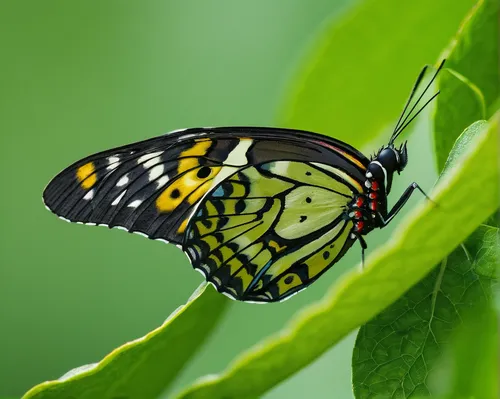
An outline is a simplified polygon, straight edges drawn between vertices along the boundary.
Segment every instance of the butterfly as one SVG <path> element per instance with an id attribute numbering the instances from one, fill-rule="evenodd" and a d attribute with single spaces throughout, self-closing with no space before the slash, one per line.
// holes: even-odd
<path id="1" fill-rule="evenodd" d="M 49 183 L 42 196 L 46 207 L 61 218 L 71 222 L 120 228 L 152 239 L 175 244 L 185 252 L 191 263 L 217 290 L 233 299 L 250 302 L 272 302 L 284 300 L 311 284 L 343 257 L 355 241 L 360 241 L 363 259 L 367 246 L 363 236 L 376 228 L 383 228 L 396 216 L 416 189 L 426 193 L 415 183 L 409 186 L 392 208 L 388 210 L 387 197 L 390 192 L 394 173 L 402 172 L 408 161 L 406 141 L 398 147 L 393 143 L 408 125 L 439 93 L 434 94 L 423 106 L 417 107 L 444 64 L 444 60 L 415 103 L 410 107 L 427 68 L 421 71 L 388 143 L 369 159 L 350 145 L 338 140 L 311 132 L 290 129 L 255 127 L 190 128 L 91 155 L 66 168 Z"/>

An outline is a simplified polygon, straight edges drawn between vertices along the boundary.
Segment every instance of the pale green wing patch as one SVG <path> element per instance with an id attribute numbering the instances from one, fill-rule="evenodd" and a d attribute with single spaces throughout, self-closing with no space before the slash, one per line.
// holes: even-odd
<path id="1" fill-rule="evenodd" d="M 185 249 L 194 267 L 201 271 L 209 282 L 213 283 L 219 291 L 239 300 L 268 302 L 284 299 L 309 284 L 343 255 L 353 242 L 349 235 L 353 224 L 342 219 L 342 214 L 346 212 L 348 203 L 353 199 L 354 192 L 353 185 L 342 180 L 343 171 L 334 167 L 320 164 L 314 165 L 296 161 L 278 161 L 243 168 L 222 182 L 200 205 L 187 233 Z"/>

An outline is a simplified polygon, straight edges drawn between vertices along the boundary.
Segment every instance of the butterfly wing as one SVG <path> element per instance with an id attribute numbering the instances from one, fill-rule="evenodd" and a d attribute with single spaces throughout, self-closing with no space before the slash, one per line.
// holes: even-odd
<path id="1" fill-rule="evenodd" d="M 219 290 L 237 299 L 267 302 L 282 299 L 308 285 L 340 258 L 353 241 L 349 234 L 353 224 L 345 218 L 345 208 L 356 192 L 362 192 L 361 186 L 368 162 L 364 156 L 345 143 L 309 132 L 269 128 L 234 127 L 236 128 L 190 129 L 102 152 L 80 160 L 63 171 L 50 182 L 43 194 L 45 205 L 60 217 L 73 222 L 117 227 L 182 246 L 197 269 L 202 271 Z"/>
<path id="2" fill-rule="evenodd" d="M 244 168 L 223 181 L 204 200 L 189 224 L 184 247 L 194 267 L 202 271 L 208 281 L 212 282 L 217 289 L 236 299 L 247 301 L 266 302 L 282 300 L 313 282 L 342 256 L 354 241 L 350 234 L 353 224 L 345 217 L 347 206 L 355 194 L 363 188 L 340 169 L 325 164 L 294 161 L 274 161 Z"/>
<path id="3" fill-rule="evenodd" d="M 145 141 L 96 154 L 77 162 L 63 171 L 51 181 L 44 192 L 43 198 L 47 207 L 62 218 L 75 222 L 119 227 L 129 231 L 141 233 L 152 239 L 159 239 L 180 244 L 191 211 L 198 201 L 209 189 L 220 172 L 226 155 L 239 144 L 239 140 L 229 138 L 217 141 L 198 135 L 178 135 L 178 134 Z"/>

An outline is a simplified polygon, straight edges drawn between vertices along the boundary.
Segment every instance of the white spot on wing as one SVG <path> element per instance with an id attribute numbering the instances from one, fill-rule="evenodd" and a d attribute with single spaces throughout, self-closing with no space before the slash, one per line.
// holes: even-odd
<path id="1" fill-rule="evenodd" d="M 116 206 L 121 200 L 125 194 L 127 190 L 123 190 L 121 194 L 117 197 L 115 199 L 112 203 L 111 205 L 114 206 Z"/>
<path id="2" fill-rule="evenodd" d="M 148 169 L 153 167 L 155 165 L 161 162 L 161 157 L 159 156 L 152 158 L 145 162 L 144 162 L 143 166 Z"/>
<path id="3" fill-rule="evenodd" d="M 201 275 L 205 278 L 207 277 L 203 269 L 198 268 L 194 268 L 194 270 L 195 270 L 201 274 L 203 274 Z"/>
<path id="4" fill-rule="evenodd" d="M 132 208 L 136 208 L 140 206 L 142 202 L 141 200 L 136 200 L 132 201 L 132 202 L 128 204 L 128 207 Z"/>
<path id="5" fill-rule="evenodd" d="M 91 189 L 91 190 L 87 192 L 83 198 L 85 200 L 91 200 L 94 196 L 94 189 Z"/>
<path id="6" fill-rule="evenodd" d="M 149 238 L 148 235 L 145 234 L 145 233 L 138 231 L 133 231 L 134 234 L 137 234 L 146 238 Z"/>
<path id="7" fill-rule="evenodd" d="M 221 281 L 218 277 L 214 276 L 212 276 L 213 281 L 218 285 L 220 286 L 221 285 Z"/>
<path id="8" fill-rule="evenodd" d="M 289 168 L 290 162 L 286 161 L 281 161 L 279 162 L 275 162 L 272 166 L 271 171 L 276 174 L 283 176 L 286 176 L 288 168 Z"/>
<path id="9" fill-rule="evenodd" d="M 206 277 L 210 272 L 210 268 L 205 264 L 200 264 L 199 267 L 201 269 L 196 268 L 194 269 L 201 271 L 204 276 Z"/>
<path id="10" fill-rule="evenodd" d="M 254 140 L 248 139 L 242 139 L 234 149 L 229 153 L 227 158 L 223 163 L 236 166 L 243 166 L 248 163 L 246 155 L 250 147 Z"/>
<path id="11" fill-rule="evenodd" d="M 120 160 L 118 156 L 111 156 L 106 160 L 108 160 L 108 164 L 107 168 L 108 170 L 112 170 L 116 168 L 119 164 Z"/>
<path id="12" fill-rule="evenodd" d="M 123 175 L 119 180 L 116 185 L 117 187 L 121 187 L 129 183 L 129 177 L 127 175 Z"/>
<path id="13" fill-rule="evenodd" d="M 151 181 L 155 180 L 161 176 L 164 172 L 164 168 L 165 169 L 163 164 L 161 164 L 153 167 L 149 172 L 149 181 Z M 151 161 L 146 162 L 147 163 Z"/>
<path id="14" fill-rule="evenodd" d="M 236 298 L 227 292 L 223 291 L 221 293 L 232 300 L 236 300 Z"/>
<path id="15" fill-rule="evenodd" d="M 223 163 L 232 166 L 223 166 L 220 171 L 217 175 L 213 180 L 211 184 L 210 189 L 214 188 L 221 182 L 238 170 L 238 166 L 243 166 L 247 164 L 246 154 L 251 145 L 254 140 L 248 139 L 244 139 L 246 140 L 241 140 L 239 144 L 229 153 L 227 158 Z M 197 207 L 196 206 L 192 214 L 196 211 Z M 197 202 L 199 205 L 202 201 L 201 200 Z M 207 193 L 211 191 L 208 189 Z"/>
<path id="16" fill-rule="evenodd" d="M 167 183 L 169 180 L 169 179 L 168 175 L 163 175 L 157 182 L 158 188 L 160 188 L 167 184 Z"/>
<path id="17" fill-rule="evenodd" d="M 155 152 L 146 154 L 142 156 L 137 159 L 137 163 L 140 164 L 158 156 L 162 154 L 164 152 L 160 151 L 159 152 Z"/>

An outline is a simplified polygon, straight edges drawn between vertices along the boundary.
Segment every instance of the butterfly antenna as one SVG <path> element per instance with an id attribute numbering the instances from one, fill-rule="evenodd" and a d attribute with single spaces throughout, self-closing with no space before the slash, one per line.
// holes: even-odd
<path id="1" fill-rule="evenodd" d="M 438 92 L 433 95 L 411 118 L 410 120 L 403 125 L 402 126 L 397 134 L 394 138 L 397 138 L 398 135 L 415 119 L 425 108 L 430 102 L 440 94 L 439 90 Z"/>
<path id="2" fill-rule="evenodd" d="M 398 120 L 395 127 L 393 134 L 397 131 L 402 119 L 406 112 L 406 111 L 414 96 L 416 91 L 422 80 L 428 67 L 427 65 L 423 67 L 423 68 L 419 74 L 415 83 L 411 91 L 410 95 Z"/>
<path id="3" fill-rule="evenodd" d="M 413 87 L 410 95 L 408 99 L 397 123 L 394 130 L 389 143 L 392 144 L 399 135 L 415 118 L 419 113 L 423 111 L 428 104 L 439 94 L 439 91 L 430 98 L 408 121 L 408 119 L 419 103 L 429 88 L 436 78 L 438 74 L 442 68 L 446 60 L 444 59 L 441 63 L 421 94 L 413 106 L 407 114 L 405 114 L 422 80 L 427 68 L 427 66 L 424 67 L 420 73 Z"/>

